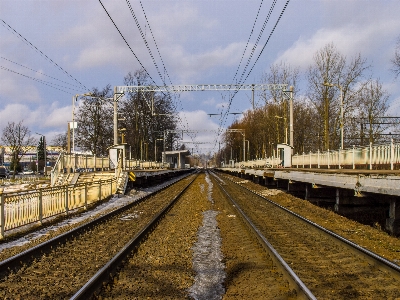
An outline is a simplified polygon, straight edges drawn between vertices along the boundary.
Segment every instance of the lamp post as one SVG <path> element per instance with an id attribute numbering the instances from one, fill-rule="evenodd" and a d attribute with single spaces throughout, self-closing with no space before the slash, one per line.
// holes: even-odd
<path id="1" fill-rule="evenodd" d="M 155 162 L 157 162 L 157 141 L 165 140 L 161 138 L 158 139 L 156 139 L 155 142 L 155 158 L 154 156 Z"/>
<path id="2" fill-rule="evenodd" d="M 287 127 L 285 127 L 285 143 L 286 145 L 288 141 L 287 140 Z M 284 119 L 284 123 L 286 124 L 286 118 L 284 117 L 282 117 L 275 115 L 275 118 L 282 119 Z"/>
<path id="3" fill-rule="evenodd" d="M 344 141 L 344 129 L 343 110 L 343 90 L 341 85 L 337 84 L 333 84 L 325 82 L 324 81 L 323 85 L 329 87 L 335 87 L 339 88 L 340 92 L 340 126 L 341 144 L 340 149 L 343 149 L 344 144 L 343 139 Z"/>
<path id="4" fill-rule="evenodd" d="M 88 92 L 90 93 L 80 94 L 76 94 L 76 95 L 72 97 L 72 151 L 70 152 L 74 153 L 75 152 L 74 141 L 74 135 L 75 123 L 74 119 L 75 111 L 75 102 L 79 99 L 77 98 L 81 96 L 85 97 L 88 96 L 93 96 L 93 93 Z M 70 143 L 69 139 L 68 141 L 68 145 Z M 68 148 L 70 148 L 69 146 Z"/>
<path id="5" fill-rule="evenodd" d="M 250 159 L 249 154 L 249 140 L 245 140 L 245 141 L 247 144 L 247 157 L 248 155 L 247 159 L 249 160 Z"/>

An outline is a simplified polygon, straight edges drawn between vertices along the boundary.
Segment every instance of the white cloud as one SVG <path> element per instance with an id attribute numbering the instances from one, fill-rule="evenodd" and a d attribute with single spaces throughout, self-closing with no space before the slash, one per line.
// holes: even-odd
<path id="1" fill-rule="evenodd" d="M 313 63 L 313 57 L 315 53 L 329 43 L 333 43 L 342 54 L 349 58 L 361 53 L 361 57 L 366 57 L 372 54 L 380 54 L 380 56 L 384 56 L 386 61 L 390 61 L 391 52 L 385 47 L 388 43 L 393 44 L 394 40 L 398 33 L 395 29 L 400 27 L 400 20 L 384 20 L 367 24 L 349 24 L 336 28 L 322 28 L 317 30 L 309 39 L 302 36 L 288 49 L 281 53 L 275 61 L 275 63 L 286 62 L 294 66 L 298 66 L 303 70 Z"/>
<path id="2" fill-rule="evenodd" d="M 46 116 L 42 126 L 48 128 L 65 128 L 65 131 L 67 131 L 67 121 L 71 121 L 72 115 L 71 116 L 72 112 L 71 106 L 67 106 L 63 107 L 53 107 L 53 109 Z"/>
<path id="3" fill-rule="evenodd" d="M 4 109 L 0 110 L 0 127 L 1 129 L 5 127 L 6 126 L 8 122 L 17 122 L 15 123 L 22 121 L 25 126 L 27 126 L 33 123 L 37 116 L 37 111 L 31 111 L 27 105 L 21 104 L 9 104 L 4 107 Z"/>
<path id="4" fill-rule="evenodd" d="M 34 109 L 29 108 L 29 106 L 22 104 L 7 104 L 0 112 L 0 131 L 6 126 L 8 122 L 18 122 L 23 121 L 23 124 L 29 128 L 32 134 L 38 132 L 47 136 L 51 132 L 65 132 L 67 128 L 67 121 L 71 119 L 71 106 L 68 106 L 59 108 L 56 101 L 54 104 L 48 107 L 44 106 L 40 106 Z"/>
<path id="5" fill-rule="evenodd" d="M 21 85 L 21 81 L 22 77 L 20 78 L 16 78 L 17 75 L 9 72 L 5 70 L 0 70 L 0 97 L 7 99 L 7 102 L 18 103 L 26 103 L 24 102 L 36 103 L 40 102 L 41 98 L 37 87 L 27 80 L 25 80 L 25 84 Z"/>

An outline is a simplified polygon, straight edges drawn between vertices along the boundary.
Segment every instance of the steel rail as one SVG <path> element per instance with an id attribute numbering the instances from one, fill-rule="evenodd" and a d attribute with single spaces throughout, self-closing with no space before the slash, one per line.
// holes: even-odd
<path id="1" fill-rule="evenodd" d="M 284 207 L 262 195 L 244 186 L 239 185 L 234 181 L 227 177 L 223 177 L 225 178 L 246 190 L 259 197 L 276 206 L 315 228 L 321 231 L 324 235 L 329 237 L 333 237 L 336 242 L 341 245 L 345 246 L 354 253 L 360 255 L 364 256 L 371 264 L 376 266 L 390 273 L 399 279 L 400 279 L 400 266 L 373 252 L 341 236 L 302 216 Z"/>
<path id="2" fill-rule="evenodd" d="M 225 189 L 219 180 L 216 180 L 217 184 L 234 206 L 234 207 L 239 213 L 242 218 L 252 231 L 255 234 L 265 250 L 269 253 L 276 266 L 282 270 L 286 275 L 286 277 L 289 281 L 296 291 L 298 296 L 302 299 L 311 299 L 315 300 L 317 299 L 302 281 L 297 275 L 290 267 L 271 244 L 268 241 L 258 228 L 254 224 L 250 219 L 244 212 L 237 203 Z M 212 171 L 211 173 L 215 179 L 218 178 Z"/>
<path id="3" fill-rule="evenodd" d="M 172 207 L 199 175 L 197 174 L 170 202 L 170 203 L 163 208 L 152 220 L 148 222 L 146 226 L 132 238 L 129 242 L 125 244 L 123 248 L 90 279 L 87 282 L 81 289 L 70 298 L 70 300 L 81 300 L 91 299 L 97 291 L 101 289 L 105 282 L 109 282 L 119 266 L 125 259 L 142 241 L 158 224 L 165 215 Z"/>
<path id="4" fill-rule="evenodd" d="M 140 197 L 135 201 L 110 212 L 84 224 L 44 242 L 0 262 L 0 278 L 12 270 L 16 270 L 22 267 L 22 264 L 27 261 L 33 261 L 34 256 L 40 256 L 44 253 L 50 252 L 54 247 L 58 247 L 58 245 L 65 243 L 67 240 L 76 235 L 80 235 L 88 229 L 97 225 L 123 212 L 164 190 L 179 181 L 191 175 L 193 173 L 189 173 L 178 179 L 175 180 L 158 190 L 147 195 Z"/>

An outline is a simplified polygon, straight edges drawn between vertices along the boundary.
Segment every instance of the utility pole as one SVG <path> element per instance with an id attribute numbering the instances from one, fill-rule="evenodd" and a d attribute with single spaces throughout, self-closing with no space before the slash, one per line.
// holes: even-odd
<path id="1" fill-rule="evenodd" d="M 117 105 L 117 100 L 118 102 L 117 94 L 117 90 L 115 86 L 114 88 L 113 106 L 114 108 L 113 121 L 114 131 L 113 129 L 114 139 L 114 145 L 118 145 L 118 122 Z"/>

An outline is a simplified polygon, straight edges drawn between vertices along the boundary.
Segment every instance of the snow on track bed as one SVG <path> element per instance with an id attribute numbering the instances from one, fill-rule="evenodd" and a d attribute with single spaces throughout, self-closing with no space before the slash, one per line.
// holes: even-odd
<path id="1" fill-rule="evenodd" d="M 221 291 L 224 299 L 295 299 L 293 292 L 289 290 L 288 284 L 277 271 L 272 262 L 241 220 L 234 215 L 235 211 L 231 204 L 224 198 L 218 188 L 212 188 L 212 199 L 210 199 L 209 182 L 208 176 L 200 174 L 193 184 L 159 224 L 146 241 L 142 243 L 132 257 L 124 263 L 118 275 L 114 278 L 113 283 L 105 287 L 98 298 L 105 299 L 185 299 L 193 297 L 195 299 L 221 299 Z M 200 260 L 204 263 L 200 267 L 200 273 L 203 277 L 196 287 L 196 262 L 199 252 L 204 257 Z M 205 234 L 203 226 L 209 215 L 216 215 L 217 225 L 209 224 L 209 232 Z M 218 230 L 222 243 L 221 251 L 223 259 L 215 247 L 215 236 L 211 231 Z M 221 274 L 220 265 L 225 265 L 224 271 L 225 276 Z M 215 266 L 206 261 L 216 259 Z M 222 286 L 220 285 L 222 277 L 226 277 Z M 202 240 L 210 238 L 209 242 Z"/>

